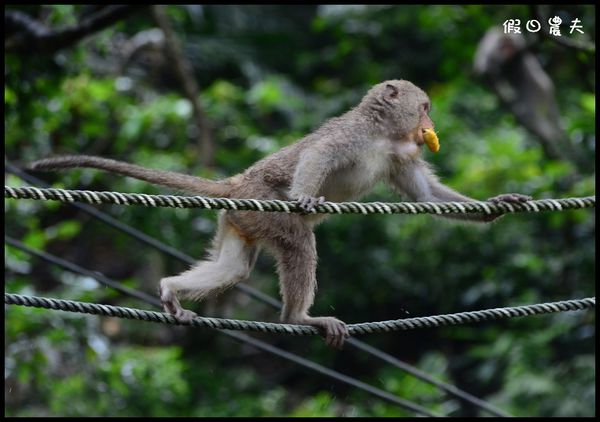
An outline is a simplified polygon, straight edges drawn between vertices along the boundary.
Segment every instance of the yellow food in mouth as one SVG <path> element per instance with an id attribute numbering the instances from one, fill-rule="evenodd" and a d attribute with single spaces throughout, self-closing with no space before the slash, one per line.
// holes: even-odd
<path id="1" fill-rule="evenodd" d="M 425 142 L 428 147 L 432 152 L 436 153 L 439 151 L 440 147 L 439 141 L 437 136 L 435 132 L 431 129 L 426 129 L 423 133 L 423 137 Z"/>

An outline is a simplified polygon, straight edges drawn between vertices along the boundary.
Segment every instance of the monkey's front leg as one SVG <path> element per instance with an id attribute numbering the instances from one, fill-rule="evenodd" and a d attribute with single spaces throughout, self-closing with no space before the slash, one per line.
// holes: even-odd
<path id="1" fill-rule="evenodd" d="M 312 325 L 320 329 L 324 336 L 327 345 L 337 348 L 341 348 L 349 334 L 345 323 L 333 317 L 312 317 L 308 315 L 308 310 L 313 303 L 316 287 L 316 268 L 317 260 L 315 240 L 312 231 L 307 227 L 295 227 L 295 239 L 288 239 L 275 245 L 281 289 L 284 304 L 281 316 L 282 321 L 288 323 Z"/>

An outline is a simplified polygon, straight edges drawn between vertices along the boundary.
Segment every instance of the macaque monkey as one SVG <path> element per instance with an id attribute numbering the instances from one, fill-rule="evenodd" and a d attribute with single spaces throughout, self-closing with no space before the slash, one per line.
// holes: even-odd
<path id="1" fill-rule="evenodd" d="M 229 288 L 249 276 L 261 248 L 270 251 L 276 259 L 283 301 L 282 322 L 312 325 L 320 329 L 328 345 L 340 348 L 348 336 L 346 324 L 333 317 L 313 317 L 308 312 L 315 297 L 317 256 L 313 229 L 326 215 L 309 213 L 315 206 L 324 202 L 324 198 L 333 201 L 357 200 L 370 191 L 378 181 L 384 180 L 412 201 L 475 201 L 442 184 L 421 156 L 425 135 L 435 127 L 429 116 L 430 100 L 420 88 L 405 80 L 389 80 L 372 87 L 357 106 L 339 117 L 332 118 L 315 131 L 300 140 L 257 162 L 242 173 L 226 179 L 217 181 L 165 171 L 161 171 L 104 158 L 89 156 L 68 156 L 44 159 L 33 163 L 31 169 L 50 170 L 78 167 L 92 167 L 201 195 L 217 197 L 296 200 L 305 213 L 265 213 L 249 211 L 222 211 L 219 217 L 218 229 L 207 258 L 179 275 L 160 280 L 160 295 L 165 310 L 181 320 L 191 320 L 195 312 L 181 308 L 178 298 L 199 300 Z M 450 218 L 479 222 L 490 222 L 500 216 L 468 213 L 446 215 Z M 506 194 L 489 199 L 493 201 L 523 202 L 532 198 L 518 194 Z"/>

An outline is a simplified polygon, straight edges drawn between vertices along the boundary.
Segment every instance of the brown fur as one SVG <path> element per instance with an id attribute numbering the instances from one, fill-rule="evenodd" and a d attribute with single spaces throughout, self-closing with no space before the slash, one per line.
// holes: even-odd
<path id="1" fill-rule="evenodd" d="M 308 212 L 320 196 L 332 201 L 357 200 L 382 179 L 414 201 L 473 201 L 440 183 L 421 155 L 424 129 L 434 127 L 428 115 L 430 100 L 423 91 L 408 81 L 392 80 L 374 86 L 357 106 L 343 115 L 332 119 L 304 138 L 259 161 L 242 173 L 222 181 L 215 181 L 169 172 L 146 169 L 142 167 L 97 157 L 81 156 L 50 158 L 32 164 L 35 169 L 55 169 L 73 167 L 93 167 L 196 193 L 234 198 L 298 200 Z M 269 250 L 276 258 L 284 305 L 281 316 L 283 321 L 317 326 L 322 329 L 328 344 L 340 348 L 348 334 L 345 324 L 333 317 L 310 317 L 308 312 L 315 296 L 317 256 L 313 227 L 325 216 L 279 213 L 264 213 L 248 211 L 229 211 L 221 213 L 218 229 L 209 258 L 178 276 L 161 279 L 161 297 L 166 311 L 182 319 L 190 319 L 195 314 L 182 308 L 177 299 L 177 294 L 190 298 L 199 299 L 215 294 L 247 277 L 261 248 Z M 465 214 L 454 218 L 481 222 L 496 219 L 496 215 Z M 503 195 L 495 200 L 522 201 L 527 198 L 519 195 Z"/>

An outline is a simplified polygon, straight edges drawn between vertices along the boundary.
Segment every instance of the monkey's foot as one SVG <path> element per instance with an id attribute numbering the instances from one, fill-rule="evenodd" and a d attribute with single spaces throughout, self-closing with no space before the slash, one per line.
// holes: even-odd
<path id="1" fill-rule="evenodd" d="M 325 202 L 325 198 L 323 196 L 319 197 L 303 196 L 298 197 L 298 205 L 303 211 L 303 213 L 311 213 L 315 206 L 321 205 Z"/>
<path id="2" fill-rule="evenodd" d="M 320 329 L 323 333 L 324 338 L 327 345 L 341 350 L 346 340 L 349 336 L 348 328 L 345 323 L 333 317 L 309 317 L 302 323 L 315 326 Z"/>
<path id="3" fill-rule="evenodd" d="M 178 320 L 183 323 L 188 323 L 192 321 L 197 315 L 195 312 L 188 310 L 182 308 L 176 296 L 172 291 L 165 287 L 161 286 L 160 289 L 160 296 L 161 302 L 165 311 L 166 312 L 174 316 Z"/>
<path id="4" fill-rule="evenodd" d="M 179 308 L 175 314 L 173 314 L 177 320 L 178 320 L 183 323 L 188 323 L 192 321 L 197 315 L 195 312 L 181 308 Z"/>
<path id="5" fill-rule="evenodd" d="M 500 202 L 521 203 L 526 202 L 532 199 L 532 197 L 531 196 L 513 193 L 509 193 L 511 194 L 502 194 L 488 199 L 488 201 L 493 202 Z"/>

